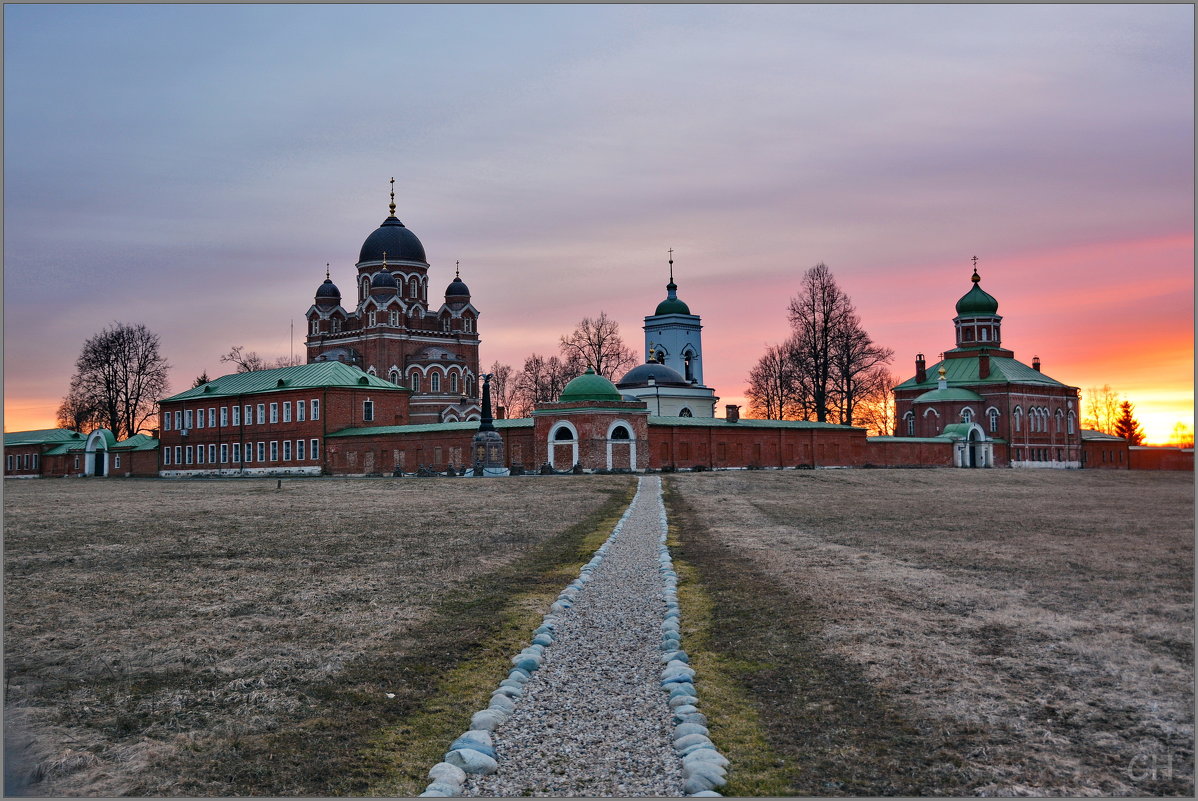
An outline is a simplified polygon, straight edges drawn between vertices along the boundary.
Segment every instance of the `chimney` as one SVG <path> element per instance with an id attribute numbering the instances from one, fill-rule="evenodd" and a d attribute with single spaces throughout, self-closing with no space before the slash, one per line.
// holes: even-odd
<path id="1" fill-rule="evenodd" d="M 506 407 L 502 406 L 496 406 L 496 419 L 506 419 Z"/>
<path id="2" fill-rule="evenodd" d="M 727 404 L 726 407 L 726 418 L 728 422 L 735 423 L 739 421 L 739 405 Z"/>
<path id="3" fill-rule="evenodd" d="M 988 378 L 990 374 L 990 358 L 989 353 L 983 352 L 979 354 L 979 378 L 982 379 Z"/>
<path id="4" fill-rule="evenodd" d="M 1041 370 L 1041 364 L 1040 360 L 1038 356 L 1033 357 L 1032 365 L 1033 369 L 1040 373 Z"/>
<path id="5" fill-rule="evenodd" d="M 927 380 L 926 367 L 926 363 L 924 354 L 920 353 L 916 356 L 915 366 L 916 372 L 916 383 L 922 383 Z"/>

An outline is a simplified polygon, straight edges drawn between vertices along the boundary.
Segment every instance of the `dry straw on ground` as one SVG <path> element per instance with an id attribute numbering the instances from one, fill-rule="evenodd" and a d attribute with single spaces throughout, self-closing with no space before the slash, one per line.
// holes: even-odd
<path id="1" fill-rule="evenodd" d="M 746 663 L 742 677 L 757 699 L 775 747 L 794 761 L 791 791 L 803 794 L 1193 795 L 1193 475 L 1088 471 L 841 470 L 678 475 L 670 478 L 675 511 L 684 516 L 681 557 L 696 563 L 715 601 L 714 639 Z"/>
<path id="2" fill-rule="evenodd" d="M 308 741 L 336 739 L 337 726 L 353 729 L 351 717 L 370 719 L 386 701 L 388 664 L 419 664 L 443 656 L 420 649 L 468 647 L 474 633 L 465 629 L 449 644 L 415 632 L 452 590 L 483 594 L 486 578 L 558 536 L 572 524 L 625 495 L 630 479 L 616 476 L 572 479 L 283 480 L 197 481 L 10 481 L 5 483 L 5 670 L 9 755 L 19 760 L 13 777 L 35 776 L 34 792 L 53 795 L 316 793 L 336 786 L 319 765 L 288 769 L 286 782 L 262 764 L 260 779 L 248 772 L 256 759 L 318 763 Z"/>

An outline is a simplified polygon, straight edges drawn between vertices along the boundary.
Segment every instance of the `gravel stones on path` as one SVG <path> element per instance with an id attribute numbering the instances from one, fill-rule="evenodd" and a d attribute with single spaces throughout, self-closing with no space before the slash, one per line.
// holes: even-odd
<path id="1" fill-rule="evenodd" d="M 678 650 L 675 579 L 664 544 L 664 510 L 659 477 L 643 477 L 633 502 L 613 534 L 552 607 L 531 646 L 512 660 L 516 667 L 492 697 L 504 699 L 476 715 L 471 728 L 492 730 L 486 747 L 475 753 L 493 750 L 497 769 L 490 773 L 485 760 L 477 760 L 483 767 L 466 768 L 461 794 L 479 796 L 677 796 L 698 791 L 702 776 L 722 776 L 723 766 L 717 761 L 691 758 L 701 769 L 685 767 L 682 748 L 704 745 L 720 761 L 697 718 L 683 705 L 671 707 L 669 694 L 674 687 L 694 688 L 685 653 Z M 680 734 L 673 729 L 679 721 L 691 725 Z M 442 775 L 456 775 L 440 765 L 433 769 Z M 451 751 L 455 763 L 466 761 Z M 685 747 L 673 742 L 685 737 Z"/>

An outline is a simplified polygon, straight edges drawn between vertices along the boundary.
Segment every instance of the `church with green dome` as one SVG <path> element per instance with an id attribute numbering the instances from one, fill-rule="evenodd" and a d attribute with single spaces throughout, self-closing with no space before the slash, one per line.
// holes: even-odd
<path id="1" fill-rule="evenodd" d="M 1042 373 L 1039 357 L 1034 357 L 1030 366 L 1015 359 L 1015 352 L 1003 347 L 998 300 L 981 288 L 975 260 L 971 289 L 956 302 L 955 347 L 942 353 L 940 360 L 929 367 L 922 352 L 915 357 L 915 375 L 894 388 L 898 438 L 951 438 L 954 442 L 954 464 L 965 467 L 1003 466 L 1049 468 L 1076 468 L 1082 466 L 1079 391 Z"/>

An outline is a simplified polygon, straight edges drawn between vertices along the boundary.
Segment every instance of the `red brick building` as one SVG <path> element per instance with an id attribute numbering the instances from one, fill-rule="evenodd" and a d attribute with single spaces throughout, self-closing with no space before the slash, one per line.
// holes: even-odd
<path id="1" fill-rule="evenodd" d="M 389 216 L 363 242 L 356 265 L 355 287 L 356 301 L 346 309 L 340 290 L 328 276 L 316 291 L 314 303 L 305 314 L 308 329 L 306 342 L 308 362 L 335 361 L 361 368 L 367 373 L 411 389 L 410 412 L 413 424 L 479 420 L 477 393 L 479 370 L 478 311 L 472 303 L 469 289 L 457 273 L 445 290 L 443 299 L 431 300 L 429 266 L 422 241 L 395 216 L 394 194 L 392 190 Z"/>
<path id="2" fill-rule="evenodd" d="M 943 358 L 929 368 L 922 354 L 916 355 L 915 376 L 895 387 L 896 431 L 900 436 L 921 438 L 947 436 L 955 441 L 954 465 L 972 467 L 995 466 L 1077 468 L 1082 466 L 1078 389 L 1044 375 L 1037 356 L 1030 367 L 1016 360 L 1012 351 L 1002 347 L 998 301 L 980 288 L 980 278 L 975 268 L 972 278 L 973 288 L 956 303 L 955 331 L 956 347 L 942 354 Z"/>
<path id="3" fill-rule="evenodd" d="M 226 375 L 161 401 L 161 476 L 321 474 L 324 463 L 324 437 L 332 431 L 369 424 L 394 425 L 409 422 L 409 390 L 340 362 L 327 361 L 298 366 Z"/>

